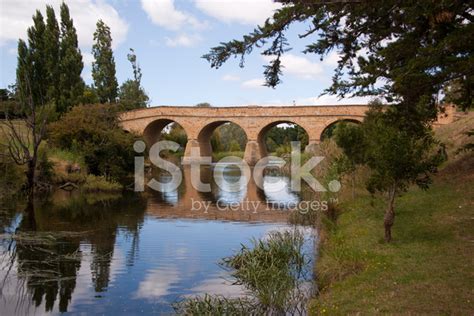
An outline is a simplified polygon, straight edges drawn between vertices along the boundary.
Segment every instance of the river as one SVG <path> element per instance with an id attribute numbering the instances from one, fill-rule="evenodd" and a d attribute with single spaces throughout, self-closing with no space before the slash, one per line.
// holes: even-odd
<path id="1" fill-rule="evenodd" d="M 218 185 L 212 176 L 215 166 L 203 169 L 200 179 L 211 184 L 211 192 L 201 193 L 192 188 L 189 171 L 185 169 L 183 182 L 177 189 L 164 193 L 147 190 L 141 194 L 132 193 L 120 195 L 102 194 L 83 194 L 59 190 L 39 201 L 30 215 L 23 212 L 21 201 L 3 203 L 0 213 L 0 280 L 1 284 L 0 307 L 1 315 L 70 313 L 77 314 L 173 314 L 172 303 L 185 298 L 205 294 L 220 294 L 230 297 L 245 295 L 245 289 L 232 283 L 228 272 L 217 264 L 222 258 L 232 255 L 243 244 L 249 245 L 252 238 L 263 238 L 274 230 L 301 229 L 306 237 L 305 251 L 308 257 L 315 258 L 316 236 L 314 228 L 287 224 L 289 215 L 303 196 L 290 191 L 288 178 L 280 174 L 266 174 L 260 189 L 252 180 L 247 184 L 240 179 L 238 170 L 224 166 L 222 174 L 226 181 Z M 166 180 L 167 174 L 157 174 L 159 178 Z M 228 190 L 228 185 L 239 189 Z"/>

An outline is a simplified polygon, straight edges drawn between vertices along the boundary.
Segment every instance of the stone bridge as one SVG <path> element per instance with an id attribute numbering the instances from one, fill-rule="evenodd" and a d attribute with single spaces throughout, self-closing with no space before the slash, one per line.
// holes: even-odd
<path id="1" fill-rule="evenodd" d="M 265 143 L 265 135 L 272 127 L 281 123 L 295 123 L 305 130 L 309 138 L 309 144 L 305 150 L 312 151 L 321 140 L 321 136 L 326 128 L 339 121 L 347 120 L 362 122 L 365 113 L 368 109 L 368 105 L 355 105 L 333 106 L 327 106 L 258 106 L 236 107 L 206 107 L 162 106 L 136 110 L 122 113 L 120 117 L 121 125 L 125 130 L 142 135 L 148 146 L 157 141 L 161 131 L 170 123 L 176 122 L 185 130 L 188 140 L 182 162 L 190 162 L 212 154 L 210 139 L 213 132 L 219 126 L 228 122 L 234 123 L 241 127 L 246 134 L 247 140 L 244 157 L 245 161 L 250 165 L 254 165 L 259 159 L 268 155 Z M 200 156 L 192 155 L 192 148 L 200 148 Z"/>

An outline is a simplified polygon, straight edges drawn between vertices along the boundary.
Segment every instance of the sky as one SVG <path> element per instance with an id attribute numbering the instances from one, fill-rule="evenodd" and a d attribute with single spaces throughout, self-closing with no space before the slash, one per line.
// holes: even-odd
<path id="1" fill-rule="evenodd" d="M 239 60 L 232 58 L 218 70 L 212 69 L 207 61 L 200 57 L 221 42 L 240 38 L 266 20 L 280 4 L 267 0 L 68 0 L 68 5 L 78 33 L 80 49 L 83 55 L 84 69 L 82 75 L 86 83 L 93 83 L 91 74 L 93 34 L 98 19 L 102 19 L 111 28 L 114 54 L 119 84 L 133 76 L 132 69 L 127 57 L 130 48 L 134 49 L 143 74 L 142 84 L 150 98 L 150 105 L 194 105 L 201 102 L 208 102 L 215 106 L 268 105 L 288 105 L 365 104 L 369 100 L 361 98 L 339 100 L 336 96 L 320 96 L 321 92 L 331 84 L 331 79 L 337 60 L 337 52 L 331 52 L 322 62 L 318 56 L 300 53 L 314 36 L 299 41 L 298 36 L 308 28 L 303 24 L 294 24 L 287 33 L 292 49 L 283 58 L 283 83 L 274 89 L 263 86 L 263 66 L 268 60 L 257 50 L 247 57 L 244 69 L 239 67 Z M 26 30 L 32 23 L 32 16 L 37 8 L 44 14 L 46 4 L 53 5 L 58 18 L 61 0 L 0 0 L 0 55 L 1 64 L 0 87 L 4 88 L 15 82 L 17 43 L 19 38 L 26 39 Z"/>

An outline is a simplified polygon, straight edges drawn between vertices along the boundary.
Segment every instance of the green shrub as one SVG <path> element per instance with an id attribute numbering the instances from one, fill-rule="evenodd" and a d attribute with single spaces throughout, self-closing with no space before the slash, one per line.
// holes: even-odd
<path id="1" fill-rule="evenodd" d="M 102 176 L 115 181 L 120 181 L 133 172 L 134 164 L 134 157 L 133 144 L 136 138 L 131 134 L 127 133 L 119 126 L 117 118 L 118 108 L 116 105 L 108 104 L 99 104 L 97 105 L 86 105 L 76 106 L 69 112 L 63 115 L 60 120 L 49 125 L 49 141 L 56 147 L 78 153 L 84 157 L 84 162 L 89 172 L 95 175 Z"/>
<path id="2" fill-rule="evenodd" d="M 229 145 L 229 151 L 232 152 L 237 152 L 241 151 L 241 149 L 240 145 L 236 140 L 232 140 Z"/>
<path id="3" fill-rule="evenodd" d="M 26 180 L 23 168 L 15 164 L 11 158 L 6 154 L 4 155 L 0 154 L 0 198 L 3 199 L 4 197 L 12 195 L 19 191 L 20 191 L 22 185 Z"/>
<path id="4" fill-rule="evenodd" d="M 40 151 L 37 165 L 37 180 L 40 182 L 47 183 L 51 183 L 52 181 L 54 172 L 53 171 L 54 163 L 49 160 L 47 154 L 45 150 L 41 150 L 43 151 Z"/>
<path id="5" fill-rule="evenodd" d="M 86 192 L 113 192 L 120 191 L 123 189 L 122 185 L 114 181 L 108 181 L 104 176 L 87 175 L 85 182 L 82 187 L 82 190 Z"/>
<path id="6" fill-rule="evenodd" d="M 289 144 L 285 144 L 285 145 L 278 146 L 275 151 L 275 155 L 279 157 L 283 156 L 287 154 L 291 154 L 291 146 Z"/>

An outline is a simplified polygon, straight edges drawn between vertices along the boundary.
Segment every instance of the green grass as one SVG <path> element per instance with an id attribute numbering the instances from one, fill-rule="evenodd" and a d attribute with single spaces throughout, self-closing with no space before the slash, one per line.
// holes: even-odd
<path id="1" fill-rule="evenodd" d="M 53 148 L 48 149 L 48 156 L 50 159 L 68 162 L 69 163 L 76 163 L 80 165 L 83 169 L 85 166 L 84 158 L 81 154 L 77 153 L 71 151 L 53 147 Z"/>
<path id="2" fill-rule="evenodd" d="M 108 181 L 105 177 L 99 176 L 95 176 L 90 174 L 86 176 L 85 182 L 82 186 L 82 190 L 86 192 L 117 192 L 122 190 L 124 188 L 119 183 L 112 181 Z"/>
<path id="3" fill-rule="evenodd" d="M 263 313 L 263 311 L 259 306 L 259 305 L 252 301 L 244 298 L 237 298 L 233 299 L 218 295 L 212 296 L 207 294 L 202 297 L 196 297 L 183 300 L 175 303 L 173 307 L 178 315 L 194 315 L 198 316 L 205 315 L 249 315 L 256 312 Z"/>
<path id="4" fill-rule="evenodd" d="M 461 181 L 436 181 L 430 190 L 424 191 L 414 188 L 396 200 L 396 209 L 397 215 L 393 229 L 394 241 L 390 244 L 383 243 L 383 211 L 385 207 L 384 201 L 379 197 L 373 200 L 367 195 L 342 204 L 344 211 L 338 220 L 337 228 L 329 233 L 322 245 L 317 267 L 318 280 L 321 291 L 319 296 L 312 301 L 311 308 L 312 314 L 373 314 L 377 313 L 400 314 L 450 314 L 465 315 L 472 314 L 474 310 L 473 292 L 474 276 L 472 271 L 473 261 L 473 236 L 472 221 L 474 217 L 474 180 L 470 177 Z"/>
<path id="5" fill-rule="evenodd" d="M 243 158 L 244 152 L 240 151 L 234 152 L 229 152 L 225 151 L 227 152 L 216 152 L 212 154 L 213 160 L 213 161 L 217 162 L 226 157 L 233 156 L 241 158 Z"/>

